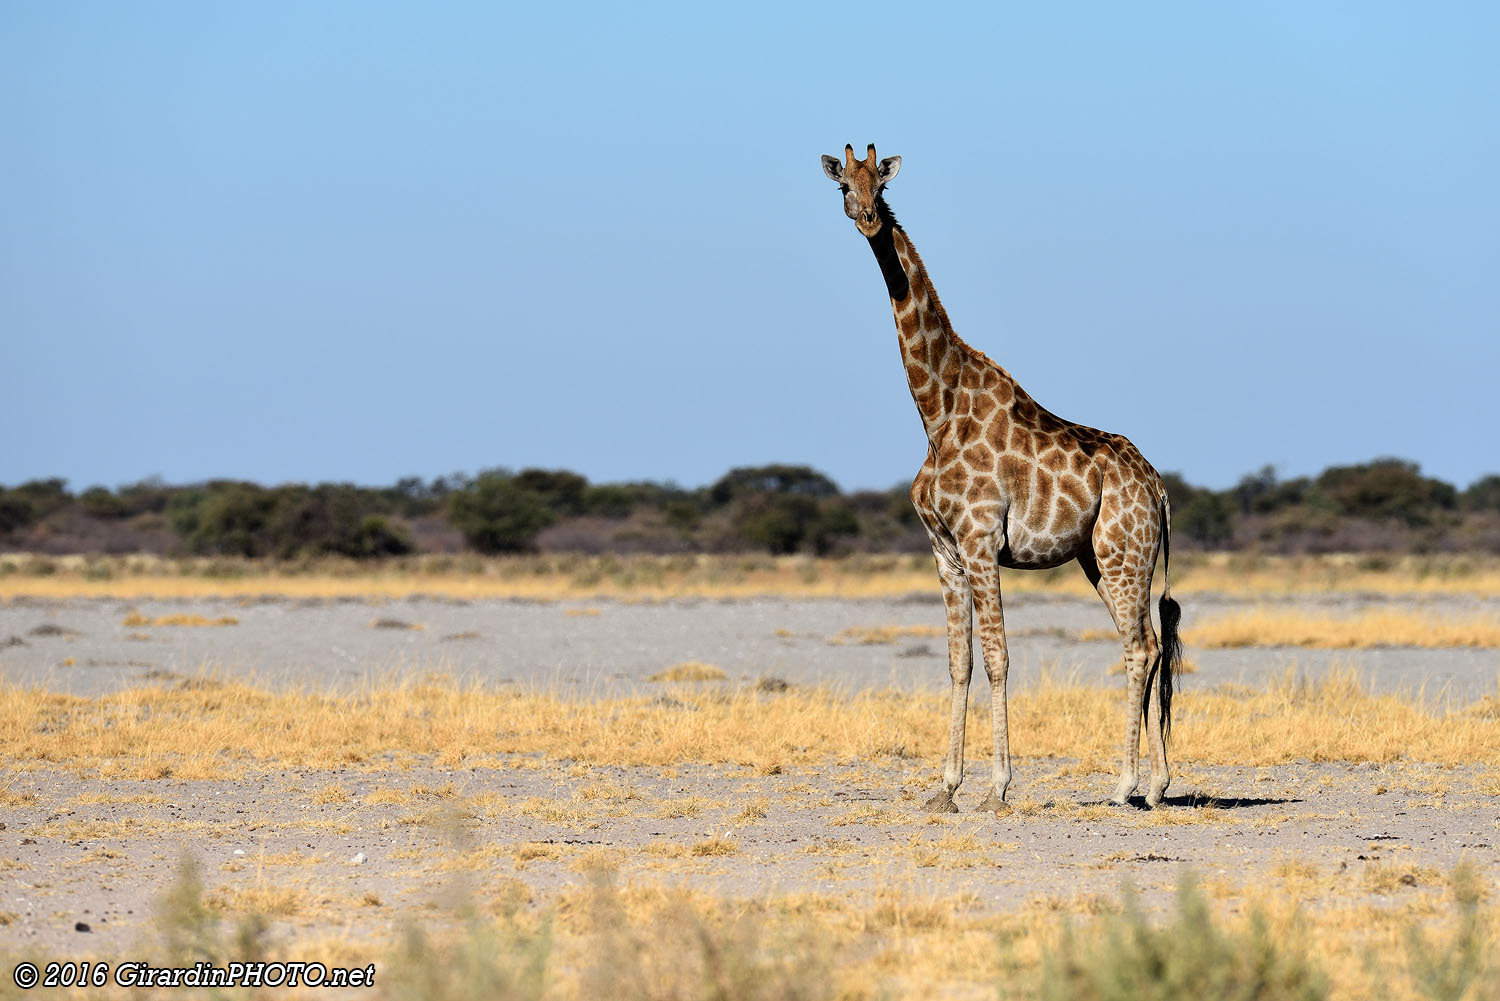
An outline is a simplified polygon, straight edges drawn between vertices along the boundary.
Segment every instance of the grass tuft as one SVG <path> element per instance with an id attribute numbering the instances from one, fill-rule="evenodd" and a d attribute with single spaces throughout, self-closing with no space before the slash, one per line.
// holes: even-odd
<path id="1" fill-rule="evenodd" d="M 694 856 L 728 856 L 738 854 L 740 848 L 736 842 L 725 837 L 716 836 L 693 844 L 690 849 L 690 854 Z"/>
<path id="2" fill-rule="evenodd" d="M 727 673 L 715 665 L 700 661 L 687 661 L 672 666 L 650 676 L 648 680 L 655 682 L 694 682 L 723 680 L 727 678 Z"/>
<path id="3" fill-rule="evenodd" d="M 873 627 L 848 627 L 829 639 L 829 643 L 835 645 L 869 645 L 892 644 L 909 637 L 929 637 L 944 636 L 945 628 L 940 626 L 908 625 L 885 625 Z"/>
<path id="4" fill-rule="evenodd" d="M 122 625 L 133 628 L 144 627 L 218 627 L 239 625 L 239 619 L 233 616 L 223 616 L 211 619 L 201 615 L 181 613 L 154 617 L 145 616 L 137 611 L 132 611 L 122 620 Z"/>

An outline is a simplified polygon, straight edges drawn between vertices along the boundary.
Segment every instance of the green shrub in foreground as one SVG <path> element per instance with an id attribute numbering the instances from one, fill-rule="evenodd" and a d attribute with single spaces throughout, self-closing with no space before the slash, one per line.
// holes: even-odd
<path id="1" fill-rule="evenodd" d="M 1149 921 L 1133 894 L 1125 894 L 1123 914 L 1103 917 L 1083 936 L 1066 927 L 1060 947 L 1043 956 L 1039 996 L 1046 1001 L 1183 1001 L 1187 999 L 1214 999 L 1218 1001 L 1320 1001 L 1328 996 L 1327 978 L 1299 948 L 1273 938 L 1261 914 L 1252 913 L 1247 930 L 1226 933 L 1215 926 L 1208 902 L 1189 880 L 1179 890 L 1176 912 L 1158 926 Z"/>
<path id="2" fill-rule="evenodd" d="M 1472 865 L 1464 862 L 1453 872 L 1450 883 L 1452 900 L 1457 916 L 1457 926 L 1448 942 L 1431 942 L 1417 925 L 1409 929 L 1407 938 L 1408 968 L 1414 985 L 1423 997 L 1436 1001 L 1492 1001 L 1500 998 L 1500 981 L 1490 963 L 1485 924 L 1480 910 L 1483 894 L 1482 880 Z"/>

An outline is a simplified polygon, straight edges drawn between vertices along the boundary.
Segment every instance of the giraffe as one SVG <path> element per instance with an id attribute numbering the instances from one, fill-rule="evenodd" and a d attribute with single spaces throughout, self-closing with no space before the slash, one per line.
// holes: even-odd
<path id="1" fill-rule="evenodd" d="M 899 156 L 878 160 L 872 143 L 861 161 L 846 144 L 844 163 L 823 155 L 823 172 L 841 187 L 845 211 L 871 246 L 888 290 L 909 387 L 929 440 L 927 456 L 909 493 L 930 538 L 945 600 L 951 692 L 949 738 L 941 789 L 924 804 L 931 812 L 958 812 L 953 797 L 963 779 L 965 727 L 973 665 L 972 628 L 977 617 L 981 652 L 990 687 L 993 743 L 992 785 L 977 809 L 1001 811 L 1012 776 L 1006 693 L 1009 664 L 997 568 L 1047 569 L 1076 560 L 1110 612 L 1121 639 L 1128 683 L 1121 777 L 1110 802 L 1124 806 L 1139 785 L 1140 728 L 1145 719 L 1151 768 L 1146 805 L 1159 806 L 1170 781 L 1166 752 L 1174 671 L 1180 662 L 1180 607 L 1170 596 L 1168 573 L 1170 507 L 1162 478 L 1127 438 L 1063 420 L 1038 405 L 1005 369 L 957 337 L 919 255 L 882 196 L 902 164 Z M 1159 603 L 1162 635 L 1159 643 L 1150 616 L 1151 583 L 1159 550 L 1163 557 L 1164 591 Z"/>

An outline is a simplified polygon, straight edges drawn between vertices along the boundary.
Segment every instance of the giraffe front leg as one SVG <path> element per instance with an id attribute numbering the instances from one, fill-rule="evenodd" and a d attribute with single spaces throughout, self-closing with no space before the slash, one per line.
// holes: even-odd
<path id="1" fill-rule="evenodd" d="M 1012 777 L 1012 767 L 1008 734 L 1008 707 L 1007 700 L 1008 654 L 996 559 L 996 554 L 991 550 L 976 554 L 970 566 L 974 605 L 978 621 L 981 649 L 990 686 L 993 748 L 992 767 L 992 785 L 979 806 L 980 811 L 999 812 L 1007 809 L 1004 799 Z"/>
<path id="2" fill-rule="evenodd" d="M 951 689 L 949 743 L 943 771 L 943 788 L 923 805 L 928 812 L 958 812 L 953 797 L 963 779 L 965 734 L 970 679 L 972 674 L 972 631 L 970 582 L 963 569 L 942 553 L 938 553 L 937 558 L 947 616 L 947 633 Z"/>

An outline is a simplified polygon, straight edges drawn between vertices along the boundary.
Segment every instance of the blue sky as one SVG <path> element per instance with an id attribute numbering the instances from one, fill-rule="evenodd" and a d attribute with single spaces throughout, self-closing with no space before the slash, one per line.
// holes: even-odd
<path id="1" fill-rule="evenodd" d="M 1269 462 L 1289 476 L 1394 453 L 1461 485 L 1500 467 L 1489 433 L 1500 421 L 1500 7 L 1488 3 L 847 5 L 191 4 L 33 3 L 0 6 L 0 316 L 6 387 L 0 395 L 0 483 L 58 474 L 78 488 L 160 475 L 175 483 L 211 477 L 375 483 L 496 466 L 570 468 L 594 478 L 709 482 L 732 466 L 777 461 L 812 463 L 849 489 L 909 480 L 925 452 L 877 266 L 817 162 L 848 142 L 905 158 L 888 198 L 922 255 L 959 333 L 1008 368 L 1049 410 L 1129 436 L 1156 466 L 1217 487 Z"/>

